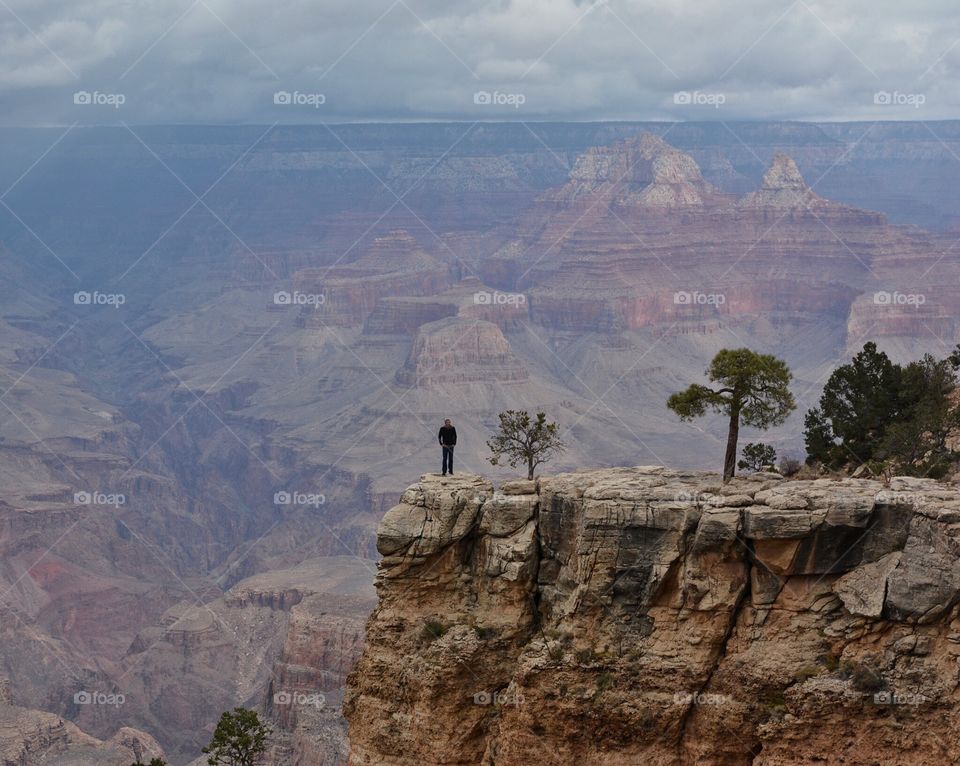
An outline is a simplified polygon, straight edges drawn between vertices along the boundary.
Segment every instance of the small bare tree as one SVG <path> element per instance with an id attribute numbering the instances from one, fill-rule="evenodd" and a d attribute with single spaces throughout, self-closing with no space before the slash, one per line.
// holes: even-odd
<path id="1" fill-rule="evenodd" d="M 488 461 L 493 465 L 499 465 L 503 459 L 513 468 L 522 463 L 527 465 L 527 478 L 533 480 L 536 467 L 564 451 L 567 446 L 560 440 L 558 424 L 547 422 L 545 413 L 539 411 L 534 420 L 527 411 L 508 410 L 499 414 L 499 430 L 487 443 L 493 454 Z"/>

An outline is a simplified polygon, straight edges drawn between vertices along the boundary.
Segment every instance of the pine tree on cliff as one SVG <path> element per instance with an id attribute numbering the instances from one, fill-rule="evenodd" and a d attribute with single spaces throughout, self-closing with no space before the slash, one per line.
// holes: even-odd
<path id="1" fill-rule="evenodd" d="M 562 452 L 566 448 L 559 435 L 559 426 L 555 423 L 547 423 L 545 413 L 539 411 L 534 420 L 528 412 L 508 410 L 499 414 L 499 431 L 486 443 L 493 453 L 489 460 L 492 465 L 498 465 L 504 458 L 512 468 L 520 464 L 527 465 L 527 478 L 533 480 L 536 467 Z"/>
<path id="2" fill-rule="evenodd" d="M 720 384 L 713 388 L 699 384 L 691 384 L 688 388 L 669 397 L 667 404 L 683 421 L 703 416 L 708 409 L 726 415 L 729 419 L 728 434 L 723 473 L 724 481 L 732 478 L 735 472 L 740 423 L 760 429 L 782 424 L 797 405 L 788 387 L 793 376 L 785 363 L 772 355 L 760 354 L 745 348 L 721 350 L 713 359 L 706 373 L 711 383 Z"/>
<path id="3" fill-rule="evenodd" d="M 227 711 L 222 714 L 209 745 L 203 748 L 202 752 L 209 755 L 207 762 L 210 766 L 255 766 L 261 763 L 267 747 L 267 739 L 271 730 L 266 724 L 262 723 L 256 711 L 238 707 L 231 711 Z"/>

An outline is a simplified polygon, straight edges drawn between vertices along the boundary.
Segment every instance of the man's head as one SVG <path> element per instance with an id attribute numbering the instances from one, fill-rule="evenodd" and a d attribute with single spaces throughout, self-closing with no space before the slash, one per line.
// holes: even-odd
<path id="1" fill-rule="evenodd" d="M 449 418 L 444 420 L 444 424 L 445 426 L 449 426 L 453 424 Z"/>

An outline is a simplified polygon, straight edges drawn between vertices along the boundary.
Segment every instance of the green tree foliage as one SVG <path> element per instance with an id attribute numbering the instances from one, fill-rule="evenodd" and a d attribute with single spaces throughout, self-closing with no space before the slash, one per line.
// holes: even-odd
<path id="1" fill-rule="evenodd" d="M 238 707 L 222 714 L 209 745 L 203 748 L 202 752 L 209 755 L 207 762 L 210 766 L 255 766 L 261 762 L 266 749 L 270 728 L 261 721 L 256 711 Z"/>
<path id="2" fill-rule="evenodd" d="M 745 348 L 731 350 L 723 349 L 713 358 L 706 374 L 713 387 L 696 384 L 670 396 L 666 405 L 684 420 L 701 417 L 709 410 L 728 416 L 728 434 L 723 473 L 725 480 L 732 478 L 735 472 L 740 423 L 763 430 L 783 423 L 796 406 L 788 387 L 793 377 L 785 362 L 771 355 L 760 354 Z"/>
<path id="3" fill-rule="evenodd" d="M 533 479 L 536 467 L 563 452 L 566 447 L 560 438 L 558 424 L 547 422 L 545 413 L 539 411 L 534 420 L 527 411 L 508 410 L 499 414 L 499 430 L 487 443 L 493 454 L 488 461 L 493 465 L 499 465 L 503 459 L 512 467 L 522 464 L 527 465 L 527 479 Z"/>
<path id="4" fill-rule="evenodd" d="M 139 759 L 130 766 L 167 766 L 167 762 L 162 759 L 158 757 L 151 759 L 150 763 L 145 765 Z"/>
<path id="5" fill-rule="evenodd" d="M 805 417 L 805 438 L 809 462 L 823 464 L 833 468 L 872 462 L 884 463 L 903 473 L 939 477 L 945 473 L 955 455 L 946 446 L 950 431 L 960 426 L 960 418 L 951 403 L 951 394 L 957 386 L 956 368 L 960 361 L 958 352 L 941 361 L 929 355 L 903 366 L 894 363 L 872 343 L 867 343 L 849 364 L 838 367 L 827 382 L 817 408 L 810 410 Z"/>
<path id="6" fill-rule="evenodd" d="M 902 370 L 870 341 L 850 362 L 835 369 L 825 386 L 817 408 L 809 410 L 805 417 L 805 441 L 808 454 L 814 461 L 823 463 L 831 467 L 838 467 L 852 460 L 861 463 L 872 459 L 890 421 L 900 416 L 900 391 Z"/>
<path id="7" fill-rule="evenodd" d="M 742 458 L 736 466 L 740 469 L 756 472 L 763 470 L 767 466 L 775 465 L 777 456 L 775 448 L 770 445 L 759 443 L 749 443 L 744 446 L 742 450 Z"/>

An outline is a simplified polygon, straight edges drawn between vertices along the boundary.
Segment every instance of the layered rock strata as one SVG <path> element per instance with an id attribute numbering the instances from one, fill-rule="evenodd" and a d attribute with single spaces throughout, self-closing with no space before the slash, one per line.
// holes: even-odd
<path id="1" fill-rule="evenodd" d="M 379 603 L 368 624 L 365 650 L 349 680 L 345 709 L 351 730 L 351 764 L 617 765 L 631 763 L 672 764 L 943 764 L 960 758 L 957 669 L 960 664 L 960 491 L 929 480 L 895 479 L 888 485 L 866 480 L 791 481 L 772 474 L 738 478 L 725 485 L 709 474 L 640 467 L 573 473 L 494 487 L 482 476 L 424 477 L 408 489 L 379 525 Z"/>

